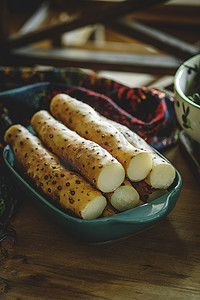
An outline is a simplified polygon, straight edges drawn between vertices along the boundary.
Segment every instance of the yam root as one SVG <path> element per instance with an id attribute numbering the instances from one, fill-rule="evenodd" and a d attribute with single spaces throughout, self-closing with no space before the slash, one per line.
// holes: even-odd
<path id="1" fill-rule="evenodd" d="M 126 178 L 121 186 L 117 188 L 114 192 L 106 194 L 105 195 L 105 196 L 109 201 L 114 208 L 120 211 L 124 211 L 135 207 L 138 206 L 140 198 L 139 194 L 136 189 L 132 186 L 128 179 Z"/>
<path id="2" fill-rule="evenodd" d="M 151 186 L 144 181 L 139 181 L 141 182 L 132 182 L 133 187 L 136 189 L 139 194 L 140 198 L 140 200 L 144 203 L 146 203 L 156 199 L 157 198 L 167 193 L 168 191 L 164 189 L 156 189 Z"/>
<path id="3" fill-rule="evenodd" d="M 154 188 L 161 189 L 167 189 L 173 182 L 175 178 L 175 169 L 170 163 L 163 159 L 160 155 L 156 153 L 153 149 L 147 142 L 134 132 L 127 127 L 114 121 L 108 119 L 102 116 L 102 119 L 105 120 L 114 126 L 122 133 L 129 143 L 138 148 L 142 150 L 144 149 L 151 155 L 152 159 L 152 169 L 148 175 L 145 179 L 146 183 L 147 183 Z"/>
<path id="4" fill-rule="evenodd" d="M 80 218 L 87 219 L 93 219 L 99 217 L 102 213 L 107 203 L 105 197 L 79 174 L 68 170 L 62 165 L 57 157 L 46 149 L 38 138 L 34 136 L 24 127 L 20 125 L 12 125 L 6 132 L 4 138 L 5 142 L 11 146 L 15 157 L 22 170 L 41 191 L 46 195 L 51 198 L 54 203 L 60 205 L 64 210 L 69 210 Z"/>
<path id="5" fill-rule="evenodd" d="M 120 212 L 118 211 L 108 202 L 104 210 L 103 211 L 102 215 L 100 216 L 103 217 L 109 217 L 118 213 Z"/>
<path id="6" fill-rule="evenodd" d="M 58 94 L 51 100 L 50 109 L 52 115 L 61 121 L 72 130 L 76 131 L 79 135 L 87 139 L 94 141 L 109 152 L 122 164 L 126 172 L 126 176 L 133 181 L 139 181 L 144 179 L 149 173 L 152 167 L 152 157 L 146 150 L 142 150 L 131 145 L 121 133 L 112 125 L 107 122 L 103 121 L 97 112 L 93 108 L 88 105 L 65 94 Z"/>
<path id="7" fill-rule="evenodd" d="M 93 185 L 104 193 L 111 192 L 120 186 L 124 179 L 125 175 L 125 171 L 122 165 L 106 150 L 94 142 L 80 137 L 76 132 L 69 129 L 67 127 L 56 120 L 46 111 L 43 110 L 38 112 L 32 117 L 31 124 L 34 130 L 35 130 L 39 137 L 48 149 L 58 156 L 64 162 L 70 165 L 72 169 L 78 172 L 82 175 Z"/>

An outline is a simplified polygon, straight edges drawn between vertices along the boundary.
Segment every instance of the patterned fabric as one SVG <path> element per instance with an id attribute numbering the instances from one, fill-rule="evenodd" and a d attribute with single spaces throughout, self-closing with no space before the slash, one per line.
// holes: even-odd
<path id="1" fill-rule="evenodd" d="M 13 123 L 20 123 L 27 126 L 33 113 L 40 109 L 48 109 L 51 98 L 56 94 L 62 92 L 66 93 L 84 102 L 89 104 L 106 117 L 125 125 L 137 133 L 156 149 L 161 150 L 176 143 L 178 136 L 178 132 L 174 109 L 174 100 L 172 95 L 168 92 L 155 89 L 149 89 L 145 87 L 137 88 L 131 88 L 115 81 L 97 76 L 95 73 L 87 73 L 75 68 L 66 68 L 62 69 L 50 68 L 43 69 L 33 68 L 22 68 L 0 67 L 0 169 L 0 246 L 2 240 L 7 236 L 11 237 L 14 232 L 8 230 L 8 225 L 19 202 L 20 194 L 18 199 L 15 191 L 15 197 L 12 193 L 12 185 L 9 181 L 2 158 L 2 152 L 4 147 L 3 136 L 6 129 Z"/>
<path id="2" fill-rule="evenodd" d="M 157 89 L 149 89 L 144 87 L 138 88 L 131 88 L 109 79 L 103 78 L 98 76 L 94 73 L 86 73 L 78 69 L 72 68 L 59 69 L 53 68 L 45 70 L 40 70 L 36 68 L 22 68 L 0 67 L 0 83 L 1 81 L 0 91 L 4 91 L 10 89 L 40 82 L 50 82 L 56 84 L 65 84 L 67 88 L 68 93 L 81 100 L 87 102 L 90 97 L 90 104 L 98 110 L 104 115 L 121 123 L 126 125 L 136 132 L 150 143 L 156 148 L 160 150 L 164 147 L 169 146 L 175 142 L 177 138 L 176 129 L 173 122 L 175 118 L 173 98 L 169 93 L 163 92 Z M 3 95 L 5 93 L 0 93 L 0 100 Z"/>

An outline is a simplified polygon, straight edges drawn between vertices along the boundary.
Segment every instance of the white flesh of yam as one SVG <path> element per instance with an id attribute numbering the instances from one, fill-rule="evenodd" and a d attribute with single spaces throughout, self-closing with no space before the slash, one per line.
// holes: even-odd
<path id="1" fill-rule="evenodd" d="M 61 164 L 57 157 L 44 148 L 40 140 L 34 136 L 24 127 L 20 125 L 12 125 L 6 132 L 4 138 L 5 142 L 11 146 L 16 160 L 21 169 L 44 194 L 51 198 L 54 203 L 59 205 L 66 210 L 70 211 L 81 218 L 86 219 L 95 219 L 101 215 L 107 203 L 106 198 L 102 195 L 100 191 L 96 189 L 79 174 L 68 170 Z"/>
<path id="2" fill-rule="evenodd" d="M 124 211 L 130 209 L 131 209 L 139 205 L 140 196 L 139 195 L 135 188 L 132 186 L 128 179 L 125 179 L 122 185 L 113 192 L 105 195 L 107 199 L 108 199 L 114 208 L 120 211 Z"/>
<path id="3" fill-rule="evenodd" d="M 139 181 L 144 179 L 149 173 L 152 167 L 152 156 L 145 150 L 139 149 L 130 144 L 120 132 L 112 125 L 107 122 L 103 121 L 97 112 L 93 108 L 88 105 L 65 94 L 57 94 L 52 100 L 50 106 L 51 113 L 58 119 L 71 129 L 76 131 L 79 135 L 87 139 L 92 140 L 112 154 L 124 167 L 128 178 L 133 181 Z"/>
<path id="4" fill-rule="evenodd" d="M 152 157 L 152 169 L 145 180 L 148 184 L 155 188 L 162 189 L 167 189 L 173 182 L 175 178 L 175 169 L 170 163 L 163 159 L 160 155 L 156 153 L 153 149 L 147 142 L 134 132 L 125 126 L 114 121 L 109 120 L 106 118 L 102 116 L 102 119 L 105 120 L 114 126 L 122 133 L 129 143 L 136 147 L 140 149 L 145 149 Z"/>
<path id="5" fill-rule="evenodd" d="M 122 165 L 106 150 L 94 142 L 85 139 L 80 136 L 74 131 L 71 130 L 53 118 L 47 111 L 41 110 L 32 117 L 31 124 L 34 130 L 35 130 L 39 137 L 48 149 L 57 155 L 64 162 L 70 165 L 72 169 L 78 172 L 86 178 L 89 182 L 100 190 L 105 193 L 113 191 L 120 186 L 124 179 L 125 175 L 125 171 Z"/>

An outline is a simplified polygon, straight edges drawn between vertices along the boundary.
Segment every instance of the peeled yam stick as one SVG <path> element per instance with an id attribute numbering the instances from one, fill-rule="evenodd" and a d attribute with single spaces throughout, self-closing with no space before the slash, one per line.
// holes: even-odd
<path id="1" fill-rule="evenodd" d="M 121 212 L 116 209 L 108 202 L 104 210 L 103 211 L 102 215 L 99 217 L 109 217 L 119 213 Z M 134 207 L 136 207 L 140 206 L 144 204 L 144 202 L 139 199 L 139 200 L 136 206 Z"/>
<path id="2" fill-rule="evenodd" d="M 99 217 L 107 204 L 105 197 L 101 193 L 101 192 L 93 188 L 82 176 L 77 173 L 69 171 L 63 166 L 60 163 L 57 157 L 44 148 L 39 139 L 31 134 L 27 129 L 20 125 L 14 125 L 6 131 L 4 138 L 5 142 L 11 146 L 16 160 L 21 167 L 21 168 L 37 187 L 45 194 L 51 198 L 55 203 L 60 205 L 63 208 L 69 210 L 78 216 L 84 219 L 93 219 Z"/>
<path id="3" fill-rule="evenodd" d="M 50 106 L 51 113 L 58 119 L 71 129 L 76 131 L 78 134 L 87 139 L 92 140 L 112 154 L 123 166 L 129 179 L 133 181 L 140 181 L 146 177 L 152 168 L 152 160 L 151 156 L 147 151 L 139 149 L 130 144 L 120 132 L 112 125 L 107 122 L 103 121 L 97 112 L 92 107 L 65 94 L 57 94 L 52 100 Z"/>
<path id="4" fill-rule="evenodd" d="M 133 187 L 136 189 L 139 194 L 140 198 L 141 201 L 145 203 L 149 202 L 167 193 L 168 191 L 164 189 L 156 189 L 151 187 L 153 186 L 148 185 L 145 181 L 141 181 L 139 182 L 132 182 Z"/>
<path id="5" fill-rule="evenodd" d="M 152 157 L 152 169 L 145 180 L 148 184 L 155 188 L 161 189 L 165 189 L 169 187 L 173 182 L 175 177 L 175 168 L 154 151 L 150 145 L 147 142 L 134 132 L 125 126 L 114 121 L 108 119 L 102 116 L 102 119 L 105 120 L 114 126 L 122 133 L 129 143 L 136 147 L 140 149 L 145 149 Z"/>
<path id="6" fill-rule="evenodd" d="M 138 206 L 140 198 L 139 194 L 138 193 L 134 187 L 131 184 L 128 179 L 125 179 L 122 185 L 115 190 L 115 191 L 111 193 L 105 194 L 106 197 L 110 202 L 114 208 L 120 211 L 124 211 L 135 207 Z"/>
<path id="7" fill-rule="evenodd" d="M 107 151 L 96 143 L 85 139 L 79 136 L 76 132 L 69 129 L 67 127 L 56 120 L 46 111 L 43 110 L 36 113 L 31 120 L 31 124 L 33 128 L 37 133 L 44 144 L 53 152 L 66 163 L 70 165 L 76 171 L 85 177 L 91 184 L 96 186 L 100 190 L 105 193 L 113 191 L 120 186 L 124 179 L 125 173 L 123 166 Z"/>

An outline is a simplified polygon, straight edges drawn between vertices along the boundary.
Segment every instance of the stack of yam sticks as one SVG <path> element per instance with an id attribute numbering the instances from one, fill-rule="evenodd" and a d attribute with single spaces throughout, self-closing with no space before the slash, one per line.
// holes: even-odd
<path id="1" fill-rule="evenodd" d="M 5 133 L 4 140 L 12 148 L 16 162 L 22 171 L 40 191 L 49 197 L 51 201 L 65 210 L 82 219 L 92 219 L 108 216 L 131 209 L 151 200 L 165 193 L 174 180 L 175 176 L 175 168 L 160 156 L 140 137 L 125 126 L 109 120 L 100 115 L 90 106 L 65 94 L 57 94 L 50 102 L 50 111 L 41 110 L 34 114 L 31 120 L 32 129 L 36 132 L 36 136 L 19 124 L 11 126 Z"/>

